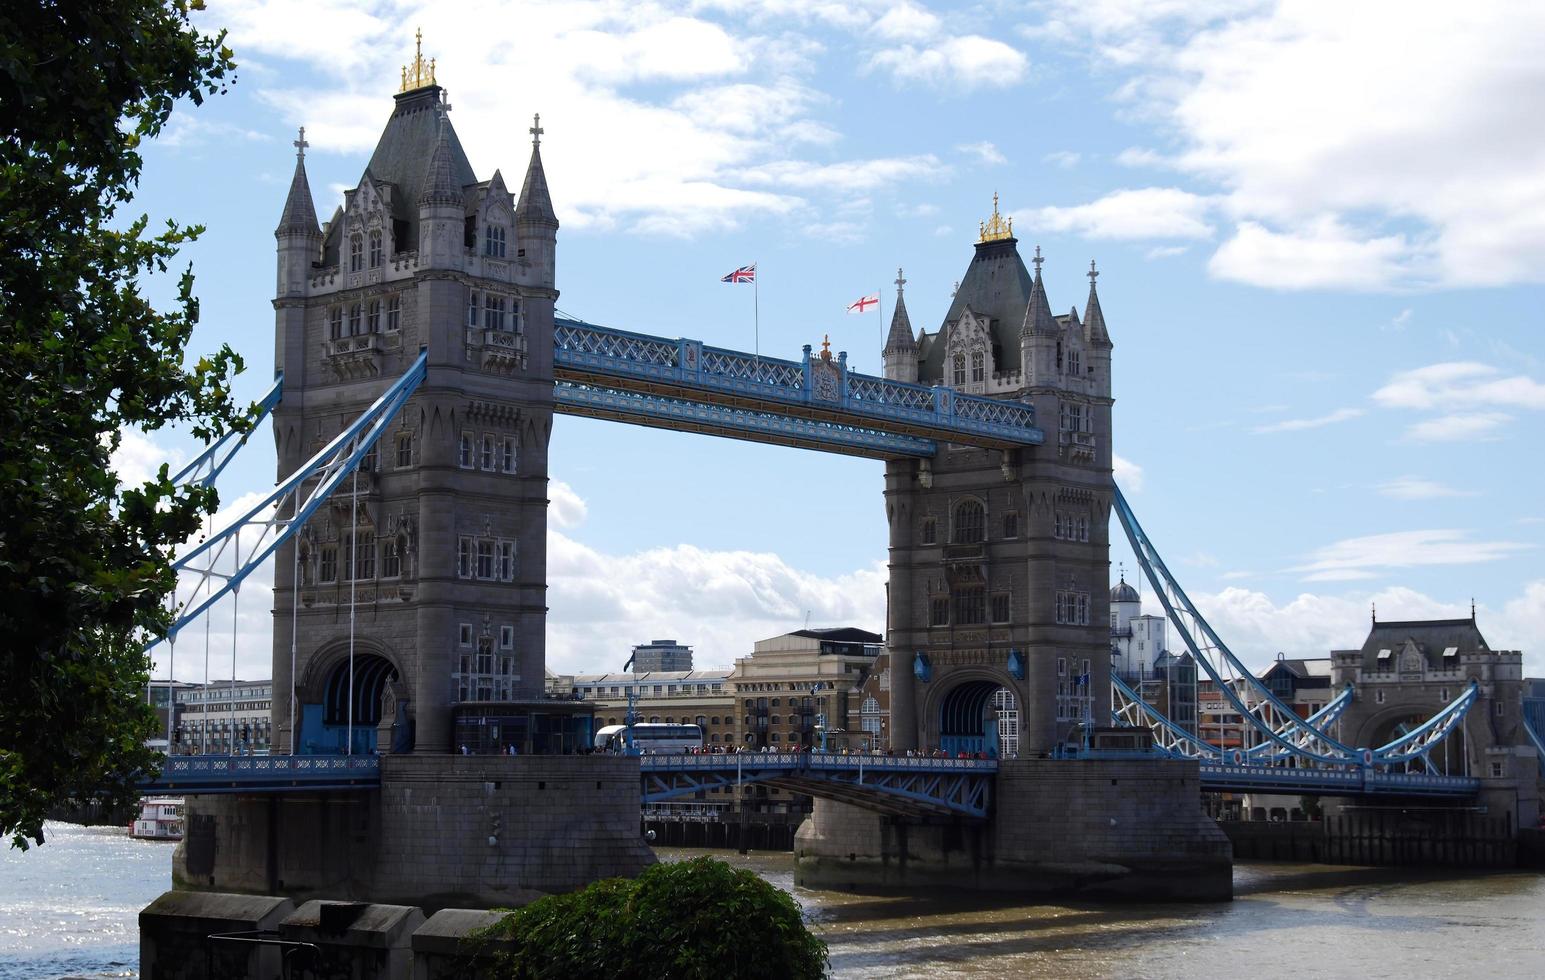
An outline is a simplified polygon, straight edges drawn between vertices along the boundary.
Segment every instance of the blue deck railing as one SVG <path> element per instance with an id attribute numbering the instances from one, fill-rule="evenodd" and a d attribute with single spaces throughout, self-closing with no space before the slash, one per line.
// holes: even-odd
<path id="1" fill-rule="evenodd" d="M 377 788 L 380 783 L 380 757 L 371 755 L 224 756 L 220 755 L 173 756 L 166 759 L 160 774 L 142 784 L 141 790 L 148 795 L 193 795 L 227 793 L 260 793 L 305 790 L 356 790 Z"/>

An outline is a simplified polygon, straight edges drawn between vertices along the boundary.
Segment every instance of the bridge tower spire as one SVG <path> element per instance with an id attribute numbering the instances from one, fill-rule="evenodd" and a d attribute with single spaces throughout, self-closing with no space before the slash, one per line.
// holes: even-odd
<path id="1" fill-rule="evenodd" d="M 904 287 L 907 281 L 899 267 L 895 284 L 897 288 L 895 305 L 887 339 L 882 352 L 884 367 L 884 376 L 891 379 L 914 383 L 917 379 L 917 348 L 904 298 Z"/>

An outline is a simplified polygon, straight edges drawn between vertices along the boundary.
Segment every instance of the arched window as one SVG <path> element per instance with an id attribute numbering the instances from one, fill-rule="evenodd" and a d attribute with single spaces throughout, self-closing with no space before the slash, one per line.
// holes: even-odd
<path id="1" fill-rule="evenodd" d="M 360 303 L 355 303 L 350 307 L 349 316 L 349 336 L 356 336 L 362 334 L 362 307 Z"/>
<path id="2" fill-rule="evenodd" d="M 984 363 L 984 352 L 977 351 L 971 354 L 971 381 L 974 383 L 980 383 L 984 381 L 985 372 Z"/>
<path id="3" fill-rule="evenodd" d="M 985 514 L 981 503 L 974 500 L 966 500 L 956 507 L 953 529 L 953 544 L 971 544 L 983 542 L 984 537 Z"/>
<path id="4" fill-rule="evenodd" d="M 375 334 L 380 332 L 380 317 L 381 305 L 379 300 L 372 300 L 368 307 L 366 331 L 371 334 Z"/>
<path id="5" fill-rule="evenodd" d="M 349 266 L 350 272 L 361 272 L 363 261 L 363 240 L 359 234 L 355 234 L 350 237 Z"/>
<path id="6" fill-rule="evenodd" d="M 492 257 L 504 258 L 506 254 L 505 228 L 491 223 L 485 226 L 485 255 Z"/>
<path id="7" fill-rule="evenodd" d="M 331 339 L 339 339 L 344 336 L 343 331 L 344 318 L 343 307 L 332 307 L 329 313 L 330 335 Z"/>
<path id="8" fill-rule="evenodd" d="M 372 269 L 381 266 L 383 253 L 382 244 L 382 234 L 380 230 L 372 230 L 369 235 L 369 264 Z"/>
<path id="9" fill-rule="evenodd" d="M 953 379 L 952 383 L 956 385 L 964 385 L 966 378 L 966 360 L 964 354 L 956 354 L 953 359 Z"/>

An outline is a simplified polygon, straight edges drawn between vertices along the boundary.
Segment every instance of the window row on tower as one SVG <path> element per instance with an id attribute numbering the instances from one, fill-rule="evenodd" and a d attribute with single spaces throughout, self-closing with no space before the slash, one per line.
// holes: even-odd
<path id="1" fill-rule="evenodd" d="M 485 432 L 480 437 L 472 430 L 462 430 L 458 446 L 458 466 L 463 469 L 478 469 L 488 472 L 516 474 L 518 465 L 518 441 L 515 435 L 504 435 Z"/>
<path id="2" fill-rule="evenodd" d="M 457 700 L 463 702 L 476 701 L 487 702 L 511 700 L 514 682 L 519 680 L 514 652 L 514 625 L 506 624 L 499 626 L 497 653 L 494 639 L 485 620 L 483 631 L 475 635 L 472 623 L 461 623 L 458 627 L 458 644 L 461 649 L 453 676 L 457 689 Z"/>
<path id="3" fill-rule="evenodd" d="M 469 329 L 478 329 L 519 334 L 523 329 L 520 303 L 518 297 L 473 289 L 469 291 L 466 325 Z"/>
<path id="4" fill-rule="evenodd" d="M 398 333 L 401 325 L 401 294 L 394 293 L 385 297 L 329 307 L 329 338 L 335 340 L 348 337 L 385 333 Z"/>
<path id="5" fill-rule="evenodd" d="M 349 241 L 349 255 L 348 268 L 351 273 L 363 272 L 367 262 L 367 241 L 368 243 L 368 267 L 372 269 L 379 268 L 384 262 L 384 239 L 382 230 L 371 230 L 367 236 L 357 232 L 351 235 Z"/>
<path id="6" fill-rule="evenodd" d="M 985 379 L 985 351 L 974 351 L 969 356 L 970 371 L 969 378 L 971 384 L 981 384 Z M 967 355 L 963 353 L 956 353 L 952 361 L 952 385 L 957 387 L 967 384 Z"/>
<path id="7" fill-rule="evenodd" d="M 313 555 L 308 547 L 302 546 L 300 557 L 301 582 L 305 586 L 380 579 L 399 579 L 402 575 L 403 542 L 396 537 L 388 537 L 378 541 L 373 531 L 361 530 L 352 535 L 344 531 L 339 542 L 319 545 Z"/>
<path id="8" fill-rule="evenodd" d="M 457 538 L 457 577 L 462 579 L 507 582 L 513 582 L 516 572 L 516 543 L 511 539 L 462 535 Z"/>
<path id="9" fill-rule="evenodd" d="M 966 500 L 956 506 L 952 516 L 950 544 L 979 544 L 987 539 L 987 526 L 985 508 L 978 500 Z M 1019 515 L 1014 510 L 1004 513 L 1001 524 L 1003 539 L 1013 539 L 1019 537 Z M 923 519 L 920 536 L 920 545 L 932 545 L 937 543 L 937 520 L 931 516 Z"/>
<path id="10" fill-rule="evenodd" d="M 931 597 L 929 609 L 929 627 L 968 626 L 1009 623 L 1011 618 L 1011 594 L 1006 591 L 994 592 L 989 596 L 985 588 L 980 586 L 968 586 L 953 590 L 950 594 Z"/>

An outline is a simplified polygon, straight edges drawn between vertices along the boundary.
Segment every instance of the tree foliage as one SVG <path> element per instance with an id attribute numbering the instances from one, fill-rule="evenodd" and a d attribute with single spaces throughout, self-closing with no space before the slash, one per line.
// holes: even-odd
<path id="1" fill-rule="evenodd" d="M 0 6 L 0 508 L 0 831 L 20 847 L 41 840 L 44 811 L 63 800 L 107 793 L 129 797 L 134 775 L 155 765 L 143 743 L 155 725 L 143 694 L 148 671 L 144 642 L 166 631 L 172 547 L 193 533 L 216 502 L 213 491 L 172 486 L 164 465 L 156 479 L 139 487 L 122 487 L 109 462 L 125 426 L 149 430 L 184 422 L 201 438 L 250 426 L 251 413 L 233 405 L 228 382 L 242 362 L 227 346 L 187 366 L 184 353 L 199 312 L 190 268 L 181 271 L 171 308 L 159 312 L 142 292 L 145 279 L 166 273 L 181 247 L 203 229 L 171 222 L 152 233 L 148 216 L 125 215 L 142 169 L 139 146 L 160 132 L 180 99 L 196 104 L 225 89 L 235 67 L 223 36 L 204 36 L 189 21 L 202 0 L 9 0 Z"/>
<path id="2" fill-rule="evenodd" d="M 827 975 L 827 944 L 809 932 L 792 897 L 752 873 L 706 857 L 684 862 L 654 864 L 635 879 L 606 879 L 575 893 L 547 897 L 510 914 L 479 940 L 509 947 L 496 958 L 492 976 L 514 980 L 545 978 L 636 980 L 720 980 L 813 980 Z"/>

